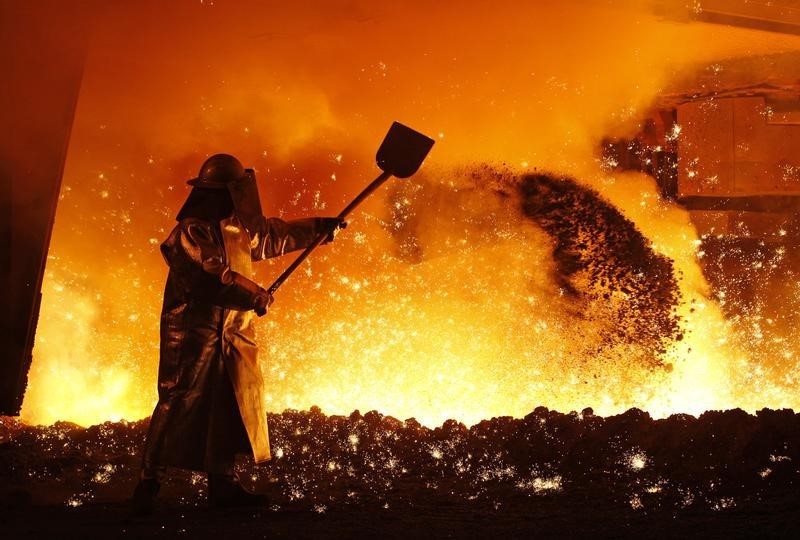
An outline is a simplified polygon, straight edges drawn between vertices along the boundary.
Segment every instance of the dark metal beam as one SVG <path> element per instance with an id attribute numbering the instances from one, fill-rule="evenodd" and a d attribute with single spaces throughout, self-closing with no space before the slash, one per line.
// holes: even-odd
<path id="1" fill-rule="evenodd" d="M 77 0 L 58 1 L 0 2 L 0 64 L 4 81 L 0 88 L 3 128 L 0 132 L 0 258 L 0 285 L 4 302 L 0 314 L 0 414 L 19 414 L 26 386 L 41 298 L 40 291 L 71 129 L 87 53 L 90 3 Z"/>
<path id="2" fill-rule="evenodd" d="M 694 2 L 687 2 L 683 0 L 656 0 L 653 4 L 654 12 L 668 19 L 682 21 L 695 21 L 761 30 L 771 32 L 800 35 L 800 3 L 792 0 L 698 0 Z"/>

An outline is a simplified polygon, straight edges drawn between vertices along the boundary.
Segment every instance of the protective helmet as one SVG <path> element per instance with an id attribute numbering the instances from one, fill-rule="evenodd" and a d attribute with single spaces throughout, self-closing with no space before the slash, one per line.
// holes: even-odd
<path id="1" fill-rule="evenodd" d="M 207 159 L 202 165 L 199 172 L 198 177 L 192 179 L 187 182 L 190 186 L 221 189 L 227 188 L 228 182 L 241 179 L 245 176 L 245 170 L 241 162 L 233 156 L 228 154 L 215 154 Z"/>

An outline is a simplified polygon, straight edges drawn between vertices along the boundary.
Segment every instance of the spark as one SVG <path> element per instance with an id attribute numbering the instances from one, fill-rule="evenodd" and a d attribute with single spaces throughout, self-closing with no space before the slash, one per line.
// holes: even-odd
<path id="1" fill-rule="evenodd" d="M 633 453 L 627 457 L 627 464 L 630 469 L 636 471 L 642 470 L 648 463 L 648 459 L 647 455 L 642 452 Z"/>

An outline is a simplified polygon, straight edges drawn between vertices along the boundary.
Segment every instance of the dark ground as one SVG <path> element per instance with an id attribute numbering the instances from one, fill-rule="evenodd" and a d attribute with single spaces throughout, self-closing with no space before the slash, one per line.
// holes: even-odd
<path id="1" fill-rule="evenodd" d="M 104 424 L 85 429 L 64 422 L 48 427 L 23 426 L 8 418 L 0 420 L 0 530 L 3 538 L 111 538 L 115 537 L 262 538 L 447 538 L 612 537 L 800 538 L 800 416 L 791 411 L 762 410 L 753 417 L 739 410 L 705 413 L 698 419 L 680 414 L 658 421 L 635 409 L 607 419 L 584 413 L 560 414 L 540 408 L 523 419 L 495 418 L 468 428 L 451 420 L 433 431 L 410 420 L 403 422 L 374 413 L 327 417 L 317 410 L 269 415 L 274 459 L 268 466 L 240 465 L 246 479 L 271 495 L 270 507 L 245 510 L 219 510 L 206 508 L 204 476 L 175 470 L 164 484 L 157 513 L 147 518 L 131 518 L 126 503 L 136 481 L 138 454 L 148 421 Z"/>

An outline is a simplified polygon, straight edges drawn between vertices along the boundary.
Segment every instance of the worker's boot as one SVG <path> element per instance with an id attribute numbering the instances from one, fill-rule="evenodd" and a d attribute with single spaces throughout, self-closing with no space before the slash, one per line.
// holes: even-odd
<path id="1" fill-rule="evenodd" d="M 156 478 L 141 478 L 135 489 L 132 500 L 132 508 L 134 515 L 141 516 L 153 514 L 155 504 L 155 500 L 160 488 L 160 481 Z"/>
<path id="2" fill-rule="evenodd" d="M 220 507 L 261 506 L 266 506 L 269 501 L 267 495 L 255 493 L 241 485 L 237 476 L 233 474 L 210 474 L 208 476 L 208 499 L 211 506 Z"/>

